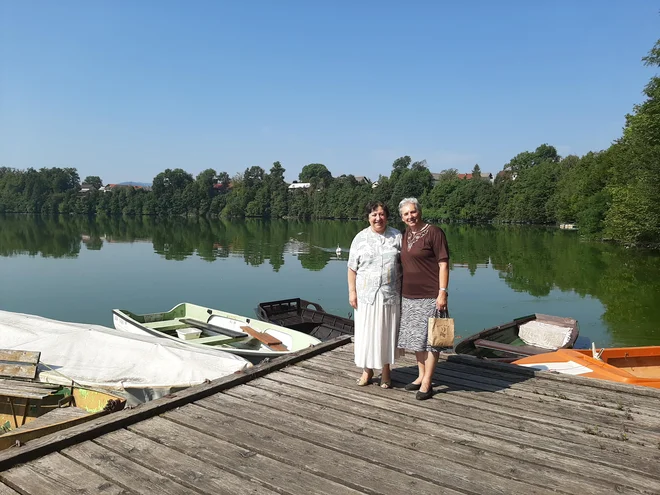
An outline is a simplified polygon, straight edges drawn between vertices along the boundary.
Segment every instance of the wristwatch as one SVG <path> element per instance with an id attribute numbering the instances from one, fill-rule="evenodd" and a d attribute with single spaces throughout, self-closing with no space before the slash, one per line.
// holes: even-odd
<path id="1" fill-rule="evenodd" d="M 439 291 L 443 291 L 448 293 L 448 292 L 447 288 L 441 287 L 440 286 Z"/>

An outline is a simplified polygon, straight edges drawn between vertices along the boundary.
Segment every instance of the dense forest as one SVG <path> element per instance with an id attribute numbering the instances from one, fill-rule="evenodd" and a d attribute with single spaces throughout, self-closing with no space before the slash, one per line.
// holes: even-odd
<path id="1" fill-rule="evenodd" d="M 622 135 L 608 149 L 577 156 L 560 157 L 553 145 L 543 144 L 532 151 L 525 151 L 513 157 L 492 180 L 483 179 L 478 164 L 467 176 L 452 168 L 433 175 L 423 160 L 414 162 L 408 155 L 395 160 L 388 175 L 382 175 L 373 184 L 350 175 L 334 177 L 324 164 L 307 164 L 299 174 L 299 181 L 310 186 L 290 188 L 284 179 L 285 168 L 276 161 L 268 171 L 256 165 L 234 176 L 208 168 L 195 177 L 182 169 L 167 169 L 155 177 L 151 188 L 120 187 L 103 191 L 101 177 L 85 177 L 83 190 L 76 168 L 49 168 L 21 170 L 0 167 L 0 213 L 104 215 L 206 216 L 308 219 L 361 217 L 365 203 L 375 199 L 386 202 L 395 213 L 398 202 L 404 197 L 413 196 L 420 198 L 427 219 L 449 222 L 494 222 L 539 224 L 578 223 L 582 235 L 634 244 L 656 244 L 660 241 L 660 77 L 654 75 L 644 89 L 646 99 L 627 116 Z M 660 44 L 659 40 L 643 60 L 647 66 L 660 66 Z"/>

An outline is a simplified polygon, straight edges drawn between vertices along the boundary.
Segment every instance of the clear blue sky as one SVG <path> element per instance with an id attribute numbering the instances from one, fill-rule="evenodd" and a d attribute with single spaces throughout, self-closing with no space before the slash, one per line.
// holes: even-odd
<path id="1" fill-rule="evenodd" d="M 281 161 L 292 181 L 306 163 L 323 162 L 335 176 L 347 173 L 372 177 L 389 174 L 393 160 L 403 155 L 426 160 L 434 173 L 450 167 L 468 173 L 477 162 L 483 171 L 496 172 L 513 156 L 547 142 L 566 155 L 604 149 L 621 134 L 625 114 L 643 98 L 641 91 L 655 69 L 643 67 L 640 60 L 660 37 L 660 4 L 654 1 L 575 0 L 467 1 L 418 0 L 256 1 L 32 1 L 0 0 L 0 165 L 16 168 L 64 166 L 76 167 L 81 177 L 97 174 L 107 183 L 131 180 L 148 182 L 166 168 L 180 167 L 195 175 L 208 167 L 233 174 L 256 164 L 268 170 L 275 160 Z"/>

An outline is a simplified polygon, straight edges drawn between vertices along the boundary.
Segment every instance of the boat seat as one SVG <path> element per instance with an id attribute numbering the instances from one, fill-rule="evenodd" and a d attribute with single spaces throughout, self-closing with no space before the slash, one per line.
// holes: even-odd
<path id="1" fill-rule="evenodd" d="M 210 333 L 223 335 L 234 338 L 244 338 L 249 337 L 247 333 L 240 332 L 233 330 L 228 329 L 214 325 L 198 320 L 190 318 L 183 318 L 179 320 L 180 322 L 198 329 L 204 330 Z"/>
<path id="2" fill-rule="evenodd" d="M 0 397 L 5 397 L 9 403 L 14 428 L 19 427 L 19 418 L 17 413 L 16 406 L 23 406 L 23 412 L 20 425 L 24 425 L 30 408 L 31 401 L 35 402 L 38 410 L 41 406 L 41 401 L 52 394 L 54 390 L 52 386 L 33 382 L 37 375 L 40 352 L 5 349 L 0 349 Z M 20 398 L 20 402 L 15 400 Z"/>
<path id="3" fill-rule="evenodd" d="M 167 328 L 176 327 L 181 325 L 180 320 L 176 319 L 166 320 L 142 323 L 142 325 L 149 329 L 160 330 Z"/>
<path id="4" fill-rule="evenodd" d="M 275 351 L 280 351 L 285 352 L 289 349 L 276 337 L 272 335 L 262 332 L 260 332 L 248 326 L 239 327 L 252 337 L 258 340 L 265 345 L 271 349 Z"/>
<path id="5" fill-rule="evenodd" d="M 503 352 L 516 355 L 524 356 L 528 356 L 551 352 L 553 349 L 531 346 L 524 346 L 513 345 L 482 339 L 478 339 L 474 341 L 475 347 Z"/>

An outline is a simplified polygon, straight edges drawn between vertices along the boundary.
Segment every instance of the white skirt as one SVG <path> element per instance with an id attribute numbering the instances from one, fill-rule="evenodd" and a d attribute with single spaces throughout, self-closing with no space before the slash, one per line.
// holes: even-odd
<path id="1" fill-rule="evenodd" d="M 358 309 L 354 310 L 355 329 L 354 334 L 354 343 L 355 365 L 361 368 L 380 369 L 386 364 L 393 364 L 397 353 L 396 347 L 400 314 L 400 304 L 383 305 L 382 293 L 378 290 L 374 304 L 366 304 L 358 301 Z"/>

